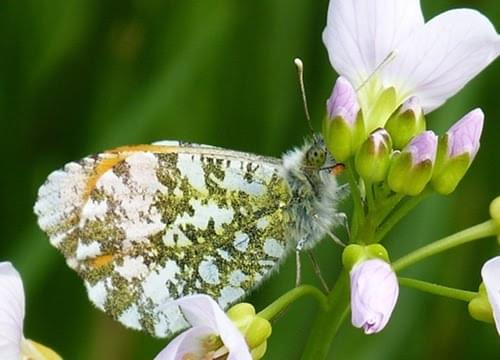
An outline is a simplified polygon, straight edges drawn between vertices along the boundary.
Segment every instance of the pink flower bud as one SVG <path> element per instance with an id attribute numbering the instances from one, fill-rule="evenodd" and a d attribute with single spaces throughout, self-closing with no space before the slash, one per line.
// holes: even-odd
<path id="1" fill-rule="evenodd" d="M 404 150 L 411 154 L 412 162 L 413 165 L 419 164 L 429 160 L 434 164 L 436 157 L 437 147 L 437 143 L 438 137 L 431 131 L 425 131 L 413 139 Z"/>
<path id="2" fill-rule="evenodd" d="M 481 109 L 478 108 L 470 112 L 452 126 L 447 132 L 448 138 L 448 157 L 455 157 L 469 152 L 472 161 L 479 149 L 480 143 L 479 141 L 482 131 L 484 119 L 484 114 Z"/>
<path id="3" fill-rule="evenodd" d="M 362 328 L 366 334 L 372 334 L 381 331 L 387 324 L 394 309 L 398 297 L 399 287 L 396 275 L 389 264 L 382 260 L 378 259 L 371 259 L 359 263 L 354 266 L 350 273 L 351 287 L 351 300 L 352 324 L 358 328 Z"/>
<path id="4" fill-rule="evenodd" d="M 339 77 L 336 82 L 331 95 L 327 102 L 327 111 L 329 119 L 333 119 L 339 117 L 345 119 L 348 123 L 352 125 L 356 119 L 358 113 L 360 109 L 355 89 L 352 86 L 349 81 L 342 77 Z"/>

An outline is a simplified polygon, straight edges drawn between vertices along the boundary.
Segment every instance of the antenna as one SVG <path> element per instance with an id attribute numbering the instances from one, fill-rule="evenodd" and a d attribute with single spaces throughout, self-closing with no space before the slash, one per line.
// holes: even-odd
<path id="1" fill-rule="evenodd" d="M 314 130 L 311 123 L 311 120 L 308 107 L 307 100 L 304 83 L 304 79 L 303 74 L 304 74 L 303 63 L 301 59 L 299 58 L 295 58 L 294 61 L 295 65 L 297 69 L 299 80 L 300 89 L 303 103 L 305 114 L 309 128 L 314 135 Z"/>
<path id="2" fill-rule="evenodd" d="M 382 61 L 374 70 L 363 82 L 356 90 L 356 92 L 358 92 L 371 80 L 374 75 L 378 72 L 385 66 L 391 62 L 396 57 L 398 53 L 398 49 L 394 49 L 396 50 L 391 51 Z"/>

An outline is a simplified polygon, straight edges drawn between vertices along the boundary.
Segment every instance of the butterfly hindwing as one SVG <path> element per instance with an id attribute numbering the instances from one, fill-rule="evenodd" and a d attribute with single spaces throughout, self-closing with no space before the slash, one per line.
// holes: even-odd
<path id="1" fill-rule="evenodd" d="M 76 270 L 84 280 L 90 297 L 94 304 L 129 327 L 145 330 L 157 336 L 168 336 L 187 325 L 172 300 L 188 294 L 203 293 L 212 296 L 224 308 L 236 301 L 258 285 L 260 281 L 272 271 L 287 251 L 291 225 L 288 209 L 291 199 L 290 189 L 283 177 L 279 160 L 206 146 L 168 142 L 155 144 L 120 148 L 72 163 L 53 173 L 39 191 L 39 198 L 35 208 L 41 228 L 49 234 L 52 244 L 62 251 L 70 266 Z"/>

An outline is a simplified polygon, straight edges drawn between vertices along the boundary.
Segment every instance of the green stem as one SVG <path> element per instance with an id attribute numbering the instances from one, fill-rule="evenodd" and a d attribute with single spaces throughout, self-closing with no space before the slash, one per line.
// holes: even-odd
<path id="1" fill-rule="evenodd" d="M 441 296 L 464 301 L 469 302 L 478 295 L 477 293 L 444 286 L 419 280 L 408 278 L 398 277 L 399 284 L 403 286 L 416 289 L 425 292 Z"/>
<path id="2" fill-rule="evenodd" d="M 425 191 L 417 196 L 410 198 L 404 202 L 397 208 L 393 211 L 385 221 L 379 228 L 375 236 L 375 242 L 377 243 L 384 239 L 388 232 L 405 216 L 421 202 L 429 193 Z M 399 197 L 398 201 L 402 199 Z M 398 203 L 396 202 L 394 206 Z"/>
<path id="3" fill-rule="evenodd" d="M 353 207 L 354 205 L 353 214 L 353 219 L 351 233 L 354 237 L 357 233 L 359 224 L 362 220 L 364 213 L 362 199 L 359 189 L 353 170 L 354 166 L 354 162 L 352 160 L 349 164 L 347 171 L 347 178 L 353 200 Z"/>
<path id="4" fill-rule="evenodd" d="M 366 196 L 368 207 L 368 213 L 371 213 L 375 211 L 376 204 L 375 204 L 373 188 L 373 184 L 369 182 L 365 181 L 365 186 Z"/>
<path id="5" fill-rule="evenodd" d="M 319 312 L 314 322 L 311 330 L 309 334 L 309 338 L 302 356 L 301 360 L 321 360 L 326 359 L 330 350 L 331 343 L 348 313 L 350 308 L 349 301 L 349 275 L 344 269 L 339 276 L 334 288 L 328 296 L 328 308 Z"/>
<path id="6" fill-rule="evenodd" d="M 279 314 L 294 302 L 300 298 L 304 296 L 308 295 L 312 297 L 317 300 L 322 309 L 325 310 L 327 309 L 328 305 L 327 297 L 319 290 L 315 287 L 310 285 L 302 285 L 289 291 L 277 299 L 272 303 L 258 313 L 258 316 L 268 320 L 272 319 Z"/>
<path id="7" fill-rule="evenodd" d="M 459 232 L 427 245 L 408 254 L 399 259 L 392 264 L 393 268 L 397 272 L 426 258 L 437 254 L 458 246 L 463 244 L 483 238 L 495 235 L 500 232 L 499 228 L 493 220 L 489 220 L 485 222 Z"/>

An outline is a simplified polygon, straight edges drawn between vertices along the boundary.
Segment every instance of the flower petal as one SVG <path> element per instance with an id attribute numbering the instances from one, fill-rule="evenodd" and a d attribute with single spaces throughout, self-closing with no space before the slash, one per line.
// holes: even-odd
<path id="1" fill-rule="evenodd" d="M 0 265 L 0 359 L 18 359 L 20 355 L 20 346 L 23 335 L 23 323 L 25 312 L 25 301 L 23 285 L 20 275 L 10 262 L 1 262 Z"/>
<path id="2" fill-rule="evenodd" d="M 213 328 L 206 326 L 197 326 L 183 332 L 174 339 L 155 357 L 155 360 L 183 360 L 187 354 L 192 354 L 196 356 L 196 358 L 204 358 L 203 339 L 214 334 Z"/>
<path id="3" fill-rule="evenodd" d="M 419 0 L 331 0 L 328 11 L 327 25 L 323 33 L 323 41 L 328 50 L 330 61 L 337 73 L 347 78 L 355 88 L 359 87 L 377 68 L 393 50 L 417 28 L 423 26 L 424 22 Z"/>
<path id="4" fill-rule="evenodd" d="M 224 344 L 229 351 L 229 355 L 228 360 L 234 359 L 241 360 L 250 360 L 251 356 L 244 338 L 241 333 L 212 298 L 206 295 L 193 295 L 181 298 L 176 301 L 183 313 L 189 323 L 194 326 L 208 326 L 215 330 L 216 333 L 219 334 Z"/>
<path id="5" fill-rule="evenodd" d="M 399 287 L 396 275 L 389 264 L 379 259 L 370 259 L 362 262 L 354 266 L 350 273 L 351 281 L 351 309 L 352 307 L 351 320 L 353 325 L 364 330 L 365 334 L 371 334 L 379 332 L 385 327 L 389 320 L 394 309 L 399 293 Z"/>
<path id="6" fill-rule="evenodd" d="M 445 12 L 434 18 L 417 30 L 405 41 L 398 47 L 396 57 L 381 70 L 381 76 L 385 86 L 393 85 L 398 89 L 398 94 L 404 98 L 411 96 L 418 96 L 426 113 L 436 109 L 452 96 L 496 58 L 500 52 L 499 42 L 500 38 L 490 21 L 483 15 L 476 11 L 468 9 L 458 9 Z"/>
<path id="7" fill-rule="evenodd" d="M 484 264 L 481 271 L 481 275 L 487 292 L 489 302 L 491 306 L 498 334 L 500 335 L 500 256 L 498 256 L 492 259 L 491 259 Z"/>

